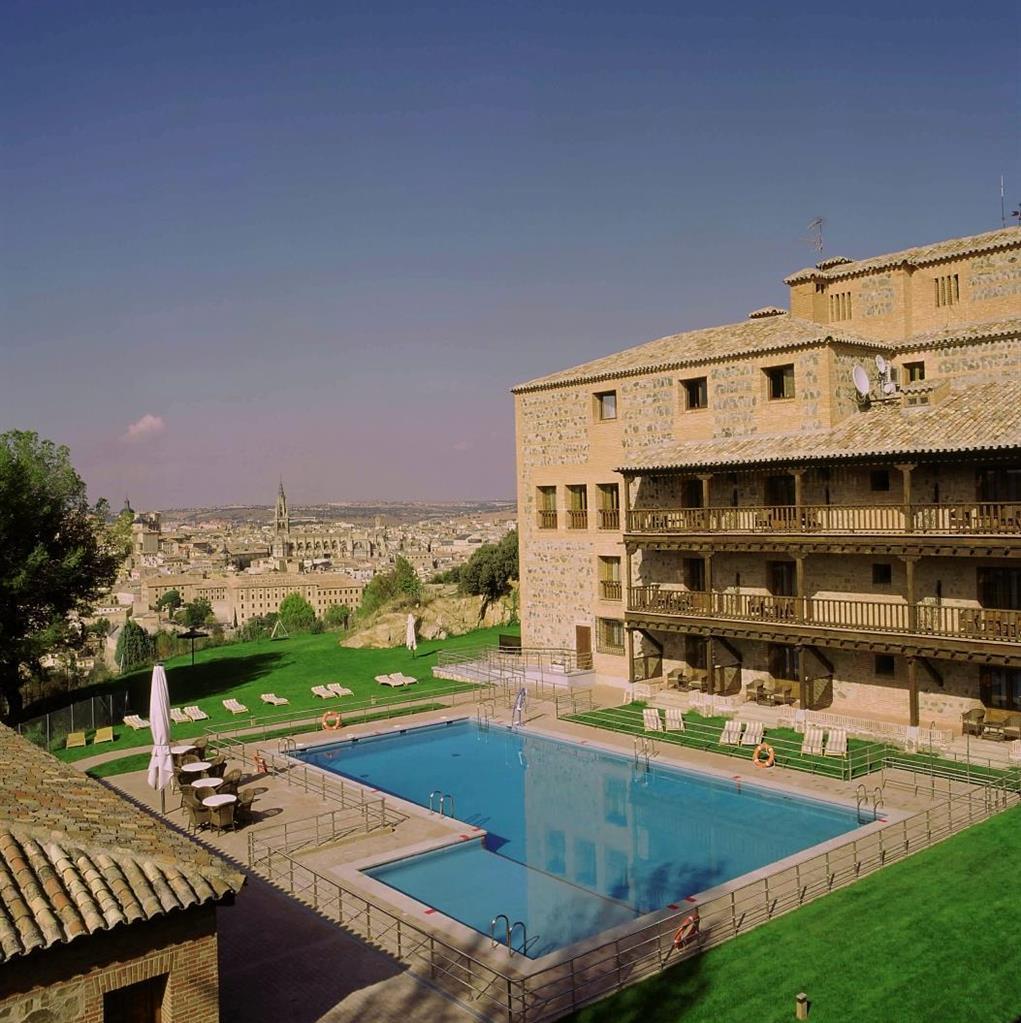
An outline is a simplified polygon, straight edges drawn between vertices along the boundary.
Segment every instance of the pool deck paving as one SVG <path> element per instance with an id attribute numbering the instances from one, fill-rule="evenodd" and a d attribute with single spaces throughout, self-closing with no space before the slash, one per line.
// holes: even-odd
<path id="1" fill-rule="evenodd" d="M 456 1023 L 481 1018 L 412 974 L 404 964 L 247 870 L 249 833 L 328 812 L 339 804 L 302 786 L 303 766 L 292 773 L 256 775 L 248 767 L 241 784 L 259 791 L 253 809 L 257 821 L 234 832 L 202 833 L 194 839 L 225 856 L 247 872 L 249 881 L 233 906 L 218 909 L 222 1020 L 250 1023 L 332 1023 L 419 1020 Z M 325 876 L 336 867 L 401 850 L 454 840 L 454 832 L 464 831 L 465 824 L 410 807 L 393 828 L 372 831 L 305 854 Z M 745 760 L 658 742 L 652 763 L 682 766 L 855 806 L 856 784 L 778 768 L 763 772 Z M 632 756 L 634 737 L 556 718 L 551 704 L 533 703 L 524 728 L 551 737 L 568 739 Z M 464 709 L 427 712 L 402 719 L 400 726 L 382 721 L 344 728 L 342 733 L 317 733 L 295 737 L 300 744 L 312 745 L 471 715 Z M 160 796 L 146 785 L 145 771 L 108 778 L 107 783 L 133 801 L 159 815 Z M 892 815 L 914 813 L 931 805 L 927 795 L 899 789 L 884 795 L 884 811 Z M 165 821 L 183 831 L 186 822 L 177 796 L 167 792 Z M 280 756 L 280 742 L 250 742 L 246 749 L 249 758 L 256 748 Z M 509 723 L 509 712 L 500 710 L 493 723 Z M 865 779 L 870 790 L 879 783 L 878 775 Z M 437 933 L 443 935 L 443 924 L 437 919 Z"/>

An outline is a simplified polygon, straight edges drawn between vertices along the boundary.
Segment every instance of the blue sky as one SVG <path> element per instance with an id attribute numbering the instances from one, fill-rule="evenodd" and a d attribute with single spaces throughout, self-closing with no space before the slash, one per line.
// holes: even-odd
<path id="1" fill-rule="evenodd" d="M 293 501 L 513 496 L 513 384 L 667 333 L 737 319 L 766 303 L 787 304 L 783 275 L 814 260 L 805 225 L 824 215 L 825 254 L 858 257 L 1000 226 L 999 175 L 1006 175 L 1010 209 L 1021 200 L 1018 42 L 1021 17 L 1015 3 L 820 6 L 557 3 L 104 4 L 96 3 L 7 3 L 0 52 L 0 213 L 4 244 L 0 278 L 0 429 L 27 428 L 69 445 L 94 497 L 130 495 L 136 507 L 272 500 L 281 472 Z"/>

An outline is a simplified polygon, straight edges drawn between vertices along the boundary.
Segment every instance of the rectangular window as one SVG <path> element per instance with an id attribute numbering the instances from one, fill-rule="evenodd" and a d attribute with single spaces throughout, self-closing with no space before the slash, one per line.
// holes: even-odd
<path id="1" fill-rule="evenodd" d="M 618 483 L 598 484 L 599 505 L 598 512 L 598 528 L 608 530 L 620 530 L 620 496 Z"/>
<path id="2" fill-rule="evenodd" d="M 688 508 L 699 508 L 703 507 L 703 484 L 701 480 L 696 478 L 689 478 L 682 481 L 682 497 L 683 507 Z"/>
<path id="3" fill-rule="evenodd" d="M 537 509 L 538 529 L 557 529 L 556 486 L 539 486 L 537 490 Z"/>
<path id="4" fill-rule="evenodd" d="M 570 529 L 588 529 L 587 508 L 587 485 L 567 485 L 568 511 L 568 519 L 567 524 Z"/>
<path id="5" fill-rule="evenodd" d="M 684 390 L 686 410 L 696 410 L 708 408 L 708 390 L 706 376 L 682 381 L 682 386 Z"/>
<path id="6" fill-rule="evenodd" d="M 906 376 L 906 382 L 910 383 L 924 381 L 925 379 L 925 365 L 924 361 L 905 363 L 903 368 Z"/>
<path id="7" fill-rule="evenodd" d="M 934 287 L 935 303 L 937 307 L 944 307 L 956 304 L 960 301 L 959 280 L 959 274 L 952 274 L 934 278 Z"/>
<path id="8" fill-rule="evenodd" d="M 705 562 L 703 558 L 684 558 L 682 562 L 682 569 L 684 585 L 688 590 L 696 592 L 704 592 L 706 583 L 705 570 Z"/>
<path id="9" fill-rule="evenodd" d="M 892 565 L 889 563 L 874 563 L 872 566 L 872 579 L 873 585 L 881 585 L 886 586 L 892 584 Z"/>
<path id="10" fill-rule="evenodd" d="M 108 992 L 103 995 L 103 1023 L 161 1023 L 163 1017 L 162 1008 L 168 975 L 159 976 Z"/>
<path id="11" fill-rule="evenodd" d="M 597 649 L 603 653 L 620 654 L 624 652 L 624 622 L 614 619 L 598 618 L 597 623 Z"/>
<path id="12" fill-rule="evenodd" d="M 768 644 L 768 663 L 770 675 L 775 679 L 790 681 L 799 681 L 798 651 L 796 647 L 780 644 Z"/>
<path id="13" fill-rule="evenodd" d="M 870 489 L 874 492 L 886 492 L 890 491 L 890 475 L 889 470 L 884 469 L 871 470 L 870 477 Z"/>
<path id="14" fill-rule="evenodd" d="M 830 321 L 834 322 L 848 320 L 852 318 L 851 292 L 843 292 L 841 293 L 835 293 L 830 295 Z"/>
<path id="15" fill-rule="evenodd" d="M 795 398 L 795 368 L 793 364 L 784 365 L 764 369 L 767 380 L 767 396 L 769 400 L 786 400 Z"/>
<path id="16" fill-rule="evenodd" d="M 766 563 L 767 575 L 767 587 L 770 593 L 775 596 L 795 596 L 795 573 L 796 567 L 794 562 L 786 561 L 771 561 Z"/>
<path id="17" fill-rule="evenodd" d="M 893 655 L 883 654 L 876 654 L 874 662 L 874 672 L 875 676 L 891 677 L 895 675 L 895 660 Z"/>
<path id="18" fill-rule="evenodd" d="M 621 564 L 621 557 L 598 557 L 599 588 L 601 599 L 618 601 L 622 599 Z"/>
<path id="19" fill-rule="evenodd" d="M 607 391 L 594 394 L 595 406 L 595 412 L 597 420 L 602 421 L 609 421 L 617 419 L 617 396 L 616 391 Z"/>
<path id="20" fill-rule="evenodd" d="M 987 707 L 1021 711 L 1021 669 L 1004 667 L 983 666 L 980 670 L 980 698 Z"/>

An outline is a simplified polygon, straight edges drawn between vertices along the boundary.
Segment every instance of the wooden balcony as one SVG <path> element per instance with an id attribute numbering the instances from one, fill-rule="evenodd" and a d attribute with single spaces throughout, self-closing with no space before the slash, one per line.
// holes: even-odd
<path id="1" fill-rule="evenodd" d="M 572 509 L 567 511 L 567 528 L 572 529 L 583 530 L 588 528 L 588 512 L 584 509 L 578 510 Z"/>
<path id="2" fill-rule="evenodd" d="M 620 601 L 623 597 L 623 586 L 621 581 L 617 580 L 600 580 L 599 587 L 599 591 L 601 599 L 615 601 Z"/>
<path id="3" fill-rule="evenodd" d="M 910 534 L 944 536 L 1021 536 L 1021 503 L 977 503 L 963 504 L 916 504 L 907 509 L 902 505 L 793 505 L 655 509 L 631 511 L 628 516 L 628 532 L 635 534 L 677 534 L 692 533 L 770 534 L 899 535 Z"/>
<path id="4" fill-rule="evenodd" d="M 668 590 L 655 585 L 631 587 L 627 611 L 672 616 L 785 624 L 837 630 L 909 634 L 1000 643 L 1021 642 L 1021 611 L 966 607 L 943 604 L 920 603 L 912 606 L 902 601 L 783 596 Z"/>
<path id="5" fill-rule="evenodd" d="M 539 529 L 551 529 L 555 530 L 557 527 L 557 514 L 556 510 L 539 510 L 537 513 L 537 525 Z"/>
<path id="6" fill-rule="evenodd" d="M 620 522 L 621 518 L 619 509 L 598 509 L 597 525 L 600 530 L 611 530 L 616 531 L 620 529 Z"/>

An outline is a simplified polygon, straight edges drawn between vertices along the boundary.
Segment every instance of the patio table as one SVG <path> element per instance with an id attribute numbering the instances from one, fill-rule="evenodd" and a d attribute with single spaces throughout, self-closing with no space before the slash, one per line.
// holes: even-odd
<path id="1" fill-rule="evenodd" d="M 171 754 L 175 756 L 182 756 L 193 751 L 196 747 L 190 744 L 182 744 L 178 745 L 172 746 L 170 750 Z"/>
<path id="2" fill-rule="evenodd" d="M 199 761 L 183 765 L 181 769 L 184 773 L 200 775 L 209 770 L 211 763 L 204 761 Z"/>
<path id="3" fill-rule="evenodd" d="M 192 788 L 197 790 L 206 789 L 216 789 L 223 783 L 223 779 L 218 777 L 199 778 L 191 783 Z"/>
<path id="4" fill-rule="evenodd" d="M 213 808 L 231 803 L 237 802 L 237 795 L 226 794 L 215 794 L 202 799 L 202 805 Z"/>

